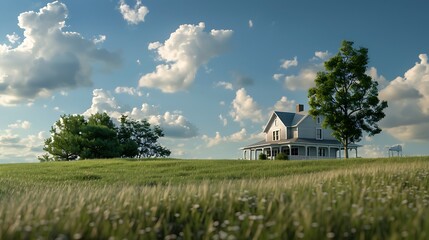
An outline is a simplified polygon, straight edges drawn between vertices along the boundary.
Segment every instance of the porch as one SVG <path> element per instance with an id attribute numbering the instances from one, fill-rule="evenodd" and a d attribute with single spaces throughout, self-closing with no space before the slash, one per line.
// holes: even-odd
<path id="1" fill-rule="evenodd" d="M 341 158 L 345 156 L 343 147 L 339 143 L 338 141 L 324 141 L 302 140 L 295 139 L 294 142 L 290 141 L 282 143 L 276 142 L 266 142 L 264 141 L 242 148 L 243 152 L 243 159 L 254 160 L 258 160 L 259 154 L 264 153 L 266 154 L 267 158 L 273 160 L 280 153 L 284 153 L 291 160 L 321 159 L 328 159 Z M 350 150 L 355 153 L 355 157 L 358 157 L 358 150 L 359 145 L 351 144 L 348 149 L 350 154 Z"/>

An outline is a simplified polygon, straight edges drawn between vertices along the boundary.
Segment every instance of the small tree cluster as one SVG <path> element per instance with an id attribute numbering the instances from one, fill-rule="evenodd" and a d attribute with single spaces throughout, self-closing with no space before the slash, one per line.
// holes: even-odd
<path id="1" fill-rule="evenodd" d="M 50 154 L 50 157 L 46 154 L 38 159 L 42 161 L 48 161 L 52 160 L 59 161 L 67 161 L 79 159 L 93 159 L 123 157 L 124 158 L 136 158 L 165 157 L 171 154 L 170 150 L 163 147 L 157 142 L 159 138 L 164 136 L 162 129 L 158 126 L 153 127 L 145 120 L 138 121 L 130 119 L 126 116 L 121 117 L 119 126 L 115 125 L 110 117 L 105 113 L 97 113 L 90 116 L 87 120 L 81 115 L 63 115 L 54 125 L 50 131 L 51 137 L 45 140 L 44 150 Z"/>

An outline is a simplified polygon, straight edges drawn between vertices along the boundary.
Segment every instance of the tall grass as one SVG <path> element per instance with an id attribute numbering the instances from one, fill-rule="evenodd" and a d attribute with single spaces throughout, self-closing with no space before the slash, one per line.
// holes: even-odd
<path id="1" fill-rule="evenodd" d="M 133 175 L 127 167 L 119 167 L 116 183 L 114 174 L 109 172 L 114 167 L 102 166 L 105 172 L 93 169 L 58 177 L 54 172 L 39 173 L 54 166 L 71 166 L 66 164 L 45 164 L 31 165 L 14 166 L 0 174 L 0 239 L 240 239 L 429 239 L 429 159 L 421 158 L 405 160 L 371 160 L 359 162 L 334 161 L 295 163 L 258 163 L 252 166 L 264 166 L 266 174 L 246 174 L 241 172 L 248 162 L 231 163 L 226 175 L 219 174 L 212 179 L 200 177 L 200 173 L 208 170 L 199 165 L 201 161 L 186 162 L 182 161 L 159 162 L 146 164 L 175 165 L 179 169 L 186 165 L 189 178 L 183 176 L 167 177 L 175 174 L 173 168 L 156 169 L 151 172 L 163 171 L 169 181 L 159 179 L 151 180 Z M 297 167 L 301 163 L 306 170 L 276 174 L 280 165 L 286 169 Z M 72 165 L 83 168 L 89 164 L 103 164 L 101 161 Z M 27 176 L 24 180 L 12 173 L 27 172 Z M 211 161 L 206 161 L 208 165 L 217 166 Z M 126 183 L 124 174 L 131 180 Z M 212 169 L 213 175 L 219 170 Z"/>

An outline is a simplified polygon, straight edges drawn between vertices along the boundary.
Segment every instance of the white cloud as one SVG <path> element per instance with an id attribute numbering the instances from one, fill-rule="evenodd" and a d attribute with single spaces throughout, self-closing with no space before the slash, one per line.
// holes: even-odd
<path id="1" fill-rule="evenodd" d="M 217 82 L 216 85 L 217 87 L 221 87 L 227 90 L 232 90 L 234 89 L 232 83 L 221 81 L 222 82 Z"/>
<path id="2" fill-rule="evenodd" d="M 216 132 L 215 137 L 213 137 L 211 138 L 206 135 L 203 135 L 202 137 L 202 141 L 203 139 L 206 143 L 207 141 L 207 147 L 212 147 L 221 143 L 224 141 L 225 141 L 223 137 L 222 138 L 219 132 Z"/>
<path id="3" fill-rule="evenodd" d="M 210 137 L 206 135 L 204 135 L 202 136 L 202 140 L 206 142 L 209 148 L 222 143 L 229 142 L 239 142 L 247 139 L 248 136 L 245 128 L 242 128 L 241 130 L 232 134 L 231 135 L 222 137 L 220 133 L 218 132 L 217 131 L 214 137 Z"/>
<path id="4" fill-rule="evenodd" d="M 12 34 L 7 34 L 6 37 L 11 44 L 13 44 L 17 43 L 20 39 L 20 38 L 15 32 Z"/>
<path id="5" fill-rule="evenodd" d="M 110 93 L 101 89 L 95 89 L 93 92 L 92 106 L 82 114 L 86 116 L 100 112 L 105 112 L 114 119 L 118 119 L 122 115 L 126 115 L 134 119 L 140 120 L 141 119 L 147 119 L 150 124 L 155 125 L 160 125 L 163 130 L 166 137 L 175 138 L 189 138 L 197 136 L 199 130 L 179 112 L 170 112 L 160 113 L 156 106 L 145 103 L 142 104 L 141 108 L 134 107 L 130 111 L 126 110 L 117 103 L 114 97 L 112 97 Z"/>
<path id="6" fill-rule="evenodd" d="M 136 1 L 136 5 L 132 8 L 128 5 L 125 2 L 125 0 L 121 0 L 120 3 L 119 9 L 124 19 L 125 20 L 130 24 L 137 24 L 145 21 L 145 17 L 149 12 L 148 8 L 142 5 L 141 1 L 139 0 Z"/>
<path id="7" fill-rule="evenodd" d="M 31 125 L 32 124 L 28 121 L 17 120 L 15 123 L 8 125 L 9 128 L 18 129 L 29 129 Z"/>
<path id="8" fill-rule="evenodd" d="M 104 42 L 105 40 L 106 42 L 107 37 L 104 35 L 99 35 L 99 36 L 94 38 L 93 41 L 94 44 L 99 44 Z"/>
<path id="9" fill-rule="evenodd" d="M 157 88 L 166 93 L 173 93 L 182 90 L 188 89 L 193 82 L 200 66 L 207 64 L 209 60 L 225 51 L 227 46 L 227 40 L 232 36 L 233 30 L 211 30 L 210 33 L 204 32 L 205 26 L 203 22 L 198 25 L 181 25 L 164 43 L 156 42 L 149 44 L 148 49 L 156 51 L 159 60 L 166 62 L 157 66 L 155 71 L 145 75 L 140 78 L 139 85 L 141 87 Z"/>
<path id="10" fill-rule="evenodd" d="M 88 109 L 82 114 L 85 116 L 89 116 L 93 114 L 106 112 L 107 113 L 112 117 L 116 119 L 120 117 L 121 115 L 122 109 L 117 103 L 115 99 L 108 91 L 104 91 L 103 89 L 94 89 L 93 91 L 93 95 L 91 107 Z"/>
<path id="11" fill-rule="evenodd" d="M 429 69 L 428 58 L 426 54 L 419 54 L 420 62 L 417 62 L 412 68 L 405 72 L 404 77 L 398 77 L 389 83 L 386 88 L 380 91 L 380 99 L 387 101 L 389 106 L 385 111 L 386 115 L 385 119 L 382 120 L 380 124 L 384 130 L 399 140 L 429 141 Z"/>
<path id="12" fill-rule="evenodd" d="M 14 133 L 10 130 L 7 130 L 0 133 L 0 162 L 24 162 L 22 161 L 31 162 L 38 162 L 37 156 L 43 154 L 43 150 L 44 140 L 47 137 L 45 132 L 40 132 L 36 135 L 29 135 L 22 137 Z"/>
<path id="13" fill-rule="evenodd" d="M 247 136 L 247 132 L 245 128 L 243 128 L 238 132 L 234 133 L 228 137 L 228 140 L 235 142 L 237 142 L 245 140 Z"/>
<path id="14" fill-rule="evenodd" d="M 248 23 L 249 28 L 253 28 L 253 21 L 251 20 L 249 20 Z"/>
<path id="15" fill-rule="evenodd" d="M 378 75 L 377 69 L 375 67 L 371 67 L 367 70 L 366 74 L 368 75 L 374 80 L 378 83 L 378 89 L 384 89 L 389 83 L 385 78 L 384 76 L 380 75 Z"/>
<path id="16" fill-rule="evenodd" d="M 238 122 L 242 122 L 242 121 L 247 119 L 252 121 L 253 122 L 261 122 L 264 120 L 264 116 L 262 115 L 262 111 L 257 104 L 250 95 L 247 95 L 246 89 L 242 88 L 236 92 L 236 96 L 234 100 L 232 101 L 230 114 L 234 121 Z"/>
<path id="17" fill-rule="evenodd" d="M 292 60 L 284 60 L 282 64 L 281 63 L 281 68 L 287 69 L 291 67 L 298 66 L 298 60 L 296 55 Z"/>
<path id="18" fill-rule="evenodd" d="M 315 57 L 320 59 L 323 60 L 327 59 L 330 55 L 331 54 L 327 51 L 316 51 L 315 53 Z"/>
<path id="19" fill-rule="evenodd" d="M 228 121 L 225 117 L 224 118 L 222 114 L 219 115 L 219 120 L 222 122 L 223 126 L 227 126 L 228 122 Z"/>
<path id="20" fill-rule="evenodd" d="M 281 79 L 286 75 L 283 74 L 274 74 L 273 77 L 273 79 L 277 81 Z"/>
<path id="21" fill-rule="evenodd" d="M 377 145 L 363 145 L 359 150 L 358 152 L 359 156 L 366 158 L 376 158 L 385 157 L 386 149 L 384 149 L 381 147 Z M 354 151 L 351 155 L 352 156 L 354 155 Z"/>
<path id="22" fill-rule="evenodd" d="M 115 88 L 115 93 L 120 94 L 127 94 L 133 96 L 143 96 L 143 93 L 135 88 L 131 87 L 123 87 L 119 86 Z"/>
<path id="23" fill-rule="evenodd" d="M 287 97 L 283 96 L 282 96 L 280 100 L 276 102 L 273 108 L 274 111 L 280 111 L 293 112 L 296 105 L 296 104 L 295 100 L 288 100 Z"/>
<path id="24" fill-rule="evenodd" d="M 292 91 L 299 90 L 307 90 L 310 88 L 315 86 L 315 81 L 314 81 L 317 75 L 317 70 L 312 68 L 307 68 L 300 70 L 300 71 L 298 75 L 290 75 L 285 77 L 284 84 L 285 88 L 286 88 Z"/>
<path id="25" fill-rule="evenodd" d="M 0 105 L 14 105 L 24 102 L 32 102 L 39 97 L 49 97 L 53 90 L 61 90 L 92 85 L 91 76 L 93 71 L 92 64 L 99 62 L 108 69 L 118 66 L 120 62 L 119 55 L 111 53 L 104 49 L 100 49 L 90 40 L 84 38 L 77 32 L 63 31 L 68 14 L 67 6 L 59 1 L 55 1 L 42 8 L 37 12 L 30 11 L 20 14 L 18 18 L 18 26 L 24 30 L 24 39 L 17 47 L 0 47 Z"/>

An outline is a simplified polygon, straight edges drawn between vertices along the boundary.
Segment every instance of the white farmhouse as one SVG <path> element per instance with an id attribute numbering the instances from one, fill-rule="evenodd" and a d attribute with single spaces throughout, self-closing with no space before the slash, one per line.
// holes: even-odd
<path id="1" fill-rule="evenodd" d="M 304 106 L 298 103 L 295 113 L 287 112 L 274 111 L 269 119 L 263 132 L 265 133 L 265 139 L 261 141 L 242 148 L 243 152 L 243 159 L 248 159 L 252 160 L 257 159 L 260 153 L 265 153 L 269 159 L 274 159 L 277 154 L 281 152 L 287 155 L 291 160 L 312 159 L 335 158 L 341 158 L 343 147 L 341 143 L 333 137 L 331 129 L 326 129 L 322 127 L 323 117 L 321 116 L 314 118 L 304 111 Z M 357 158 L 357 149 L 361 145 L 349 144 L 348 148 L 354 150 Z"/>

